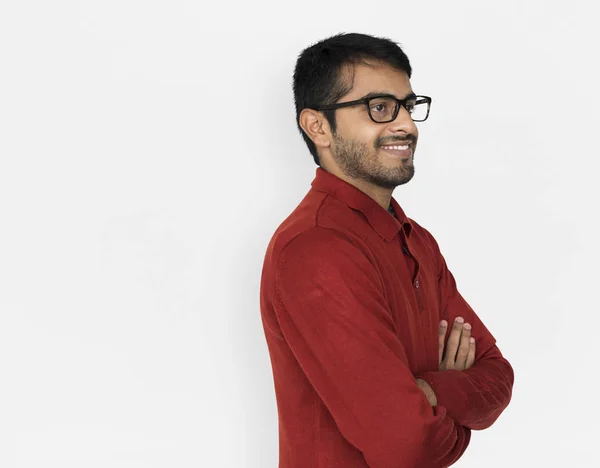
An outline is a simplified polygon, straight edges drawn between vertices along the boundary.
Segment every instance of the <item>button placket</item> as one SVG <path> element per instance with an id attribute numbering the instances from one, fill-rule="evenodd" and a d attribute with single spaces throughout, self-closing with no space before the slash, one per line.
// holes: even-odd
<path id="1" fill-rule="evenodd" d="M 400 243 L 403 251 L 403 255 L 406 259 L 410 259 L 406 264 L 412 262 L 412 268 L 408 267 L 408 271 L 414 270 L 411 273 L 414 288 L 414 292 L 413 296 L 416 302 L 418 312 L 423 314 L 424 308 L 422 293 L 422 288 L 420 288 L 419 274 L 420 267 L 417 258 L 413 256 L 408 247 L 406 239 L 402 233 L 400 233 Z"/>

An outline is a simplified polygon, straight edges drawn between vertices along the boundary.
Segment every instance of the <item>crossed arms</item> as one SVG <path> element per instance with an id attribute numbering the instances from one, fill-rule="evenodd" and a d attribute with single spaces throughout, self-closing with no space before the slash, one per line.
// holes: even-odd
<path id="1" fill-rule="evenodd" d="M 440 364 L 438 372 L 427 372 L 414 376 L 428 384 L 436 398 L 436 404 L 445 407 L 450 417 L 457 423 L 470 429 L 481 430 L 491 426 L 510 402 L 514 378 L 513 369 L 500 352 L 492 336 L 476 314 L 459 293 L 453 276 L 440 252 L 440 289 L 448 293 L 442 302 L 447 316 L 461 317 L 464 321 L 464 325 L 454 322 L 446 346 L 446 355 L 442 358 L 446 330 L 440 325 L 439 336 Z M 471 330 L 463 330 L 468 325 L 481 337 L 477 360 L 473 362 L 467 354 L 474 351 L 475 345 L 470 343 Z M 431 240 L 439 253 L 439 246 L 431 235 Z M 456 355 L 457 364 L 453 364 L 452 358 Z"/>
<path id="2" fill-rule="evenodd" d="M 461 315 L 473 328 L 473 332 L 487 331 L 488 340 L 478 342 L 478 355 L 470 367 L 463 370 L 452 368 L 415 376 L 411 373 L 402 344 L 398 338 L 377 272 L 372 264 L 355 244 L 338 232 L 323 228 L 312 228 L 294 239 L 281 252 L 276 270 L 275 310 L 282 333 L 307 377 L 335 420 L 343 436 L 362 452 L 369 466 L 375 468 L 449 466 L 461 456 L 469 443 L 471 430 L 490 426 L 509 402 L 512 389 L 512 369 L 501 355 L 489 333 L 457 291 L 442 300 L 450 315 Z M 454 281 L 449 271 L 441 270 L 439 280 L 447 285 Z M 434 394 L 436 405 L 432 406 L 425 394 Z"/>

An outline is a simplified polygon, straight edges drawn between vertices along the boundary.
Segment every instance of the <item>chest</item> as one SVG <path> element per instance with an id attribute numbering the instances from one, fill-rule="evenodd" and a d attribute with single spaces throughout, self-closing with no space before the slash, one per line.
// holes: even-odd
<path id="1" fill-rule="evenodd" d="M 437 334 L 440 317 L 440 295 L 436 260 L 433 254 L 419 240 L 407 239 L 399 235 L 390 243 L 380 245 L 381 251 L 378 256 L 382 280 L 398 336 L 403 345 L 410 369 L 413 373 L 438 369 L 438 353 Z"/>

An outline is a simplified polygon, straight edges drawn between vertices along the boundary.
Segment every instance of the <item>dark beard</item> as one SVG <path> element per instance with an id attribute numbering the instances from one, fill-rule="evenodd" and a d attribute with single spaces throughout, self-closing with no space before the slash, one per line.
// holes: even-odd
<path id="1" fill-rule="evenodd" d="M 381 149 L 376 145 L 372 150 L 364 143 L 353 140 L 342 139 L 334 135 L 335 151 L 332 151 L 334 159 L 344 174 L 354 179 L 364 180 L 370 184 L 375 185 L 387 189 L 393 189 L 398 186 L 406 183 L 412 179 L 415 171 L 413 163 L 400 163 L 395 167 L 386 167 L 378 159 L 377 152 Z"/>

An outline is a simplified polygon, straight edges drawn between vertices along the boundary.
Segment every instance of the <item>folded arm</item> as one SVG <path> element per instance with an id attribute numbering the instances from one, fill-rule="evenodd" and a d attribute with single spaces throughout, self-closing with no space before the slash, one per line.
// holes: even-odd
<path id="1" fill-rule="evenodd" d="M 476 358 L 472 367 L 465 370 L 448 370 L 425 372 L 415 376 L 427 382 L 434 391 L 438 404 L 444 406 L 456 423 L 475 430 L 486 429 L 494 423 L 510 402 L 514 380 L 514 373 L 510 364 L 503 356 L 496 344 L 495 339 L 458 291 L 454 277 L 448 268 L 435 239 L 431 236 L 437 251 L 439 262 L 439 283 L 441 298 L 441 317 L 452 324 L 457 316 L 462 316 L 466 322 L 472 325 L 472 335 L 476 340 Z"/>
<path id="2" fill-rule="evenodd" d="M 274 306 L 282 333 L 307 377 L 330 412 L 344 437 L 362 452 L 367 463 L 374 468 L 428 466 L 449 466 L 461 456 L 470 441 L 470 430 L 455 423 L 441 404 L 432 409 L 409 370 L 405 353 L 396 331 L 383 290 L 379 273 L 371 261 L 368 247 L 360 246 L 335 231 L 318 227 L 300 234 L 283 249 L 277 265 Z"/>

